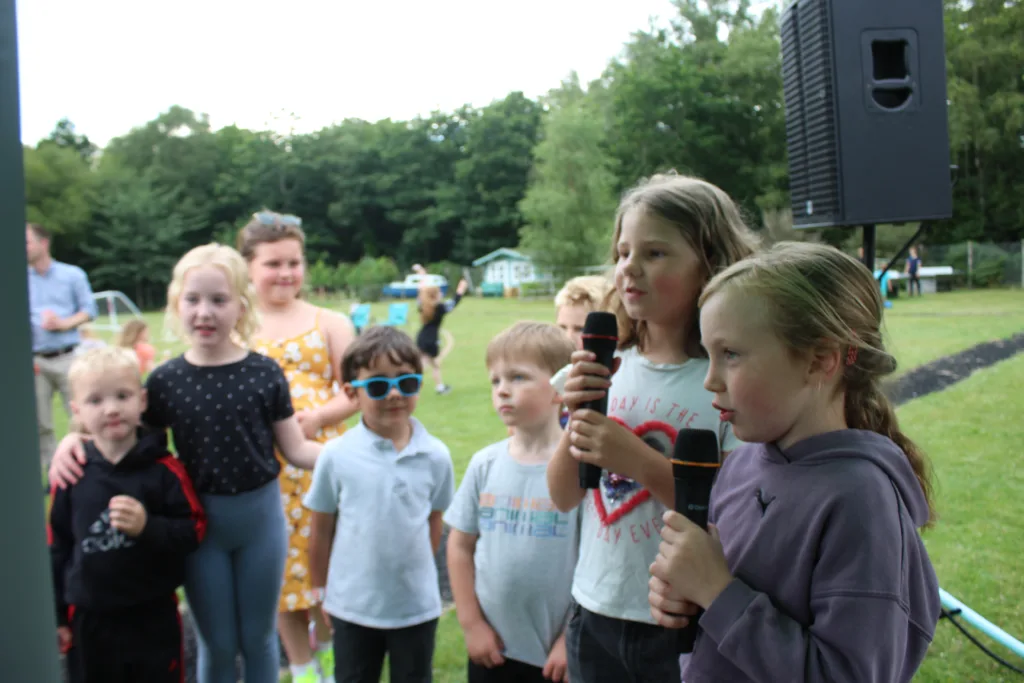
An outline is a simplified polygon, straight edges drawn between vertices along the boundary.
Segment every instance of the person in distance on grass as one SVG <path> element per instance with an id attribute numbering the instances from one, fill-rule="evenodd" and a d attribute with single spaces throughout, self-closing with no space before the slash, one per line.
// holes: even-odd
<path id="1" fill-rule="evenodd" d="M 452 388 L 444 383 L 441 372 L 439 338 L 441 325 L 445 316 L 455 308 L 468 290 L 468 281 L 463 279 L 458 282 L 454 298 L 444 301 L 440 289 L 432 285 L 426 280 L 422 282 L 418 291 L 418 305 L 422 326 L 416 337 L 416 344 L 422 356 L 422 362 L 430 367 L 432 372 L 438 394 L 447 394 Z"/>
<path id="2" fill-rule="evenodd" d="M 314 595 L 333 625 L 336 683 L 378 683 L 387 653 L 392 683 L 429 683 L 432 679 L 432 664 L 436 629 L 442 606 L 435 560 L 442 533 L 442 515 L 454 495 L 454 469 L 448 448 L 413 417 L 422 383 L 422 356 L 410 337 L 394 327 L 378 326 L 367 329 L 348 346 L 340 367 L 345 392 L 359 407 L 361 423 L 325 445 L 303 503 L 312 512 L 309 562 Z"/>
<path id="3" fill-rule="evenodd" d="M 137 318 L 127 322 L 121 329 L 117 339 L 117 345 L 123 348 L 131 349 L 137 356 L 141 371 L 144 376 L 152 369 L 156 354 L 156 349 L 150 342 L 149 325 L 142 319 Z"/>
<path id="4" fill-rule="evenodd" d="M 245 348 L 259 323 L 246 261 L 237 251 L 225 245 L 209 244 L 191 249 L 175 265 L 168 290 L 167 323 L 190 342 L 185 353 L 156 367 L 147 378 L 148 403 L 143 422 L 156 429 L 170 429 L 179 458 L 190 475 L 208 517 L 206 540 L 186 559 L 185 592 L 197 628 L 199 683 L 236 683 L 236 660 L 241 653 L 246 683 L 276 682 L 281 656 L 275 626 L 278 602 L 285 570 L 287 538 L 278 477 L 280 464 L 275 455 L 275 445 L 287 461 L 300 468 L 312 469 L 322 445 L 306 439 L 294 411 L 287 379 L 276 361 Z M 63 486 L 80 478 L 83 459 L 82 434 L 71 433 L 60 443 L 50 470 L 51 483 Z"/>
<path id="5" fill-rule="evenodd" d="M 680 683 L 678 634 L 655 624 L 648 603 L 647 569 L 658 553 L 658 530 L 664 510 L 674 504 L 674 483 L 669 456 L 679 428 L 715 430 L 721 452 L 729 452 L 737 443 L 729 425 L 720 422 L 711 404 L 713 396 L 701 385 L 709 363 L 700 346 L 697 301 L 704 284 L 719 270 L 749 255 L 757 243 L 731 198 L 718 187 L 692 177 L 669 174 L 652 177 L 625 194 L 614 221 L 615 290 L 608 307 L 617 314 L 620 342 L 613 375 L 587 351 L 575 351 L 563 398 L 572 413 L 568 427 L 546 470 L 552 499 L 559 510 L 568 511 L 581 506 L 582 532 L 572 594 L 578 604 L 566 633 L 570 679 L 577 683 L 619 683 L 630 680 L 646 683 Z M 579 486 L 578 463 L 582 460 L 604 470 L 598 488 L 588 492 Z M 608 393 L 608 415 L 579 407 Z"/>
<path id="6" fill-rule="evenodd" d="M 74 417 L 91 436 L 82 480 L 67 489 L 52 489 L 49 534 L 60 647 L 66 653 L 70 683 L 180 683 L 183 674 L 182 635 L 175 590 L 183 583 L 186 555 L 196 549 L 205 534 L 205 516 L 183 466 L 168 452 L 166 434 L 139 429 L 146 400 L 137 359 L 129 349 L 109 347 L 86 351 L 74 359 L 69 369 L 70 405 Z"/>
<path id="7" fill-rule="evenodd" d="M 497 335 L 487 347 L 486 362 L 492 388 L 492 403 L 505 425 L 515 428 L 511 437 L 476 452 L 444 520 L 451 527 L 447 549 L 448 573 L 469 656 L 468 683 L 524 683 L 566 680 L 567 669 L 564 631 L 570 611 L 572 578 L 576 562 L 578 538 L 578 511 L 560 512 L 552 505 L 544 468 L 563 436 L 559 416 L 562 401 L 550 383 L 552 374 L 568 362 L 575 348 L 567 336 L 552 324 L 521 322 Z"/>
<path id="8" fill-rule="evenodd" d="M 696 604 L 706 610 L 699 622 L 701 630 L 684 676 L 688 683 L 801 680 L 890 683 L 910 681 L 929 647 L 941 610 L 937 579 L 917 529 L 932 522 L 930 469 L 923 452 L 900 430 L 894 411 L 881 387 L 881 378 L 895 370 L 895 360 L 883 347 L 881 332 L 883 304 L 877 283 L 864 265 L 830 246 L 783 242 L 770 251 L 734 265 L 711 280 L 701 296 L 700 331 L 711 360 L 704 386 L 715 394 L 715 406 L 745 444 L 728 456 L 712 491 L 709 534 L 675 512 L 666 512 L 659 554 L 651 568 L 649 604 L 659 624 L 681 627 Z"/>

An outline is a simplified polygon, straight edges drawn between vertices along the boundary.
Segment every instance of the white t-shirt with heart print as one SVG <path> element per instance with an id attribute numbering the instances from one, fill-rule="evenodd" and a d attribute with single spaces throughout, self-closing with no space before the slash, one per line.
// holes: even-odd
<path id="1" fill-rule="evenodd" d="M 572 596 L 584 609 L 609 617 L 653 624 L 648 601 L 649 567 L 657 555 L 665 506 L 658 502 L 635 481 L 605 471 L 599 489 L 588 491 L 581 505 L 582 521 L 579 558 L 575 569 Z M 721 451 L 728 452 L 740 445 L 728 423 L 721 422 L 719 412 L 712 407 L 713 394 L 702 387 L 710 363 L 705 359 L 691 359 L 681 364 L 655 364 L 642 357 L 634 347 L 621 352 L 621 364 L 613 379 L 609 394 L 608 415 L 630 428 L 652 447 L 670 458 L 676 433 L 682 428 L 705 429 L 717 432 Z"/>

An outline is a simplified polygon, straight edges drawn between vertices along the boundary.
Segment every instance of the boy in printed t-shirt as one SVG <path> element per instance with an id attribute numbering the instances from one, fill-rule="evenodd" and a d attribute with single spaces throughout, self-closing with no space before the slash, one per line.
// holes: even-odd
<path id="1" fill-rule="evenodd" d="M 570 612 L 570 592 L 578 545 L 577 512 L 559 513 L 550 500 L 546 478 L 547 463 L 563 435 L 559 422 L 560 398 L 550 383 L 553 373 L 568 363 L 575 346 L 556 326 L 540 323 L 518 323 L 490 341 L 485 359 L 490 375 L 493 405 L 504 423 L 514 429 L 511 437 L 476 452 L 444 520 L 451 528 L 447 551 L 449 573 L 460 625 L 463 629 L 469 657 L 468 683 L 524 683 L 566 680 L 564 629 Z"/>

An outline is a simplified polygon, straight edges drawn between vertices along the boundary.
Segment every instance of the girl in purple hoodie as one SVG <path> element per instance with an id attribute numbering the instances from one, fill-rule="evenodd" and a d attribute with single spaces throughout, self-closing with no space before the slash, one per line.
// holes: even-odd
<path id="1" fill-rule="evenodd" d="M 888 683 L 910 681 L 929 647 L 940 612 L 938 583 L 918 530 L 934 521 L 928 463 L 922 452 L 900 431 L 894 411 L 881 389 L 880 380 L 895 370 L 894 358 L 884 350 L 880 329 L 883 307 L 878 287 L 863 264 L 829 246 L 786 242 L 725 270 L 711 280 L 700 297 L 702 342 L 711 356 L 705 387 L 715 394 L 715 406 L 744 444 L 726 458 L 712 492 L 709 534 L 675 512 L 666 512 L 659 555 L 651 567 L 651 612 L 662 626 L 682 627 L 698 606 L 706 610 L 699 619 L 700 632 L 684 678 L 687 683 L 759 681 Z"/>

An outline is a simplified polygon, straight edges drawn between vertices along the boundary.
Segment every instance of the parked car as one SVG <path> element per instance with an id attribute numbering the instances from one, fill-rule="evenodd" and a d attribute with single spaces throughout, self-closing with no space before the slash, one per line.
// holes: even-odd
<path id="1" fill-rule="evenodd" d="M 386 285 L 382 289 L 382 296 L 392 298 L 415 298 L 422 283 L 426 279 L 426 284 L 438 287 L 443 295 L 446 295 L 448 288 L 448 283 L 446 278 L 440 275 L 430 274 L 425 275 L 411 274 L 401 281 L 394 281 Z"/>

